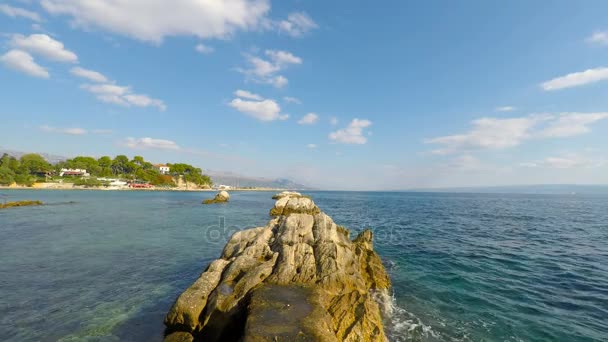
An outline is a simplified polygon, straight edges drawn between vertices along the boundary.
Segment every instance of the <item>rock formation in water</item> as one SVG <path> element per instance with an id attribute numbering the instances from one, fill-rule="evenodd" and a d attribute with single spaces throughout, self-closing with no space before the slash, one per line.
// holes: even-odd
<path id="1" fill-rule="evenodd" d="M 213 199 L 204 200 L 203 203 L 204 204 L 223 203 L 228 202 L 230 197 L 228 192 L 226 191 L 219 191 Z"/>
<path id="2" fill-rule="evenodd" d="M 14 202 L 0 203 L 0 209 L 28 206 L 39 206 L 44 204 L 40 201 L 31 201 L 27 200 L 29 201 L 20 201 Z"/>
<path id="3" fill-rule="evenodd" d="M 351 241 L 348 230 L 337 225 L 308 198 L 296 193 L 282 196 L 271 210 L 272 218 L 266 226 L 240 231 L 234 234 L 226 245 L 220 258 L 212 262 L 191 287 L 181 294 L 165 318 L 166 341 L 386 341 L 379 304 L 388 299 L 390 281 L 379 257 L 373 250 L 371 230 L 364 231 Z"/>

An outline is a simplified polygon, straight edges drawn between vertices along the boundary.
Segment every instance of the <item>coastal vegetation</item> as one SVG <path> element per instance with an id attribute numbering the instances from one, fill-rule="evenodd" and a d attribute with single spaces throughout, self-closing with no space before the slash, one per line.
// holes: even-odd
<path id="1" fill-rule="evenodd" d="M 160 172 L 154 165 L 140 156 L 136 156 L 131 159 L 124 155 L 119 155 L 113 158 L 106 156 L 98 158 L 87 156 L 80 156 L 53 164 L 49 163 L 45 158 L 37 154 L 26 154 L 18 158 L 5 154 L 0 159 L 0 185 L 10 185 L 15 183 L 19 185 L 31 186 L 36 182 L 58 181 L 72 183 L 76 185 L 88 187 L 104 186 L 109 183 L 103 179 L 109 177 L 130 181 L 144 182 L 159 187 L 176 187 L 181 181 L 201 186 L 211 186 L 212 182 L 209 176 L 205 175 L 200 168 L 185 163 L 165 164 L 171 171 L 165 174 Z M 86 170 L 88 176 L 84 177 L 78 176 L 59 176 L 62 169 L 77 169 Z"/>

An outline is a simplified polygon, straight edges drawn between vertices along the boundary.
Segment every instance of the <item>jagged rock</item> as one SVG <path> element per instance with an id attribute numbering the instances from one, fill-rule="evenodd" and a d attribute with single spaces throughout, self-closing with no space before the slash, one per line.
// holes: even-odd
<path id="1" fill-rule="evenodd" d="M 337 225 L 308 198 L 296 194 L 284 196 L 277 201 L 270 213 L 275 216 L 266 226 L 236 232 L 226 245 L 220 259 L 215 260 L 192 286 L 181 294 L 165 318 L 168 333 L 166 341 L 183 340 L 185 332 L 195 341 L 293 341 L 385 341 L 379 300 L 388 300 L 390 281 L 379 257 L 373 250 L 372 231 L 364 231 L 351 242 L 348 230 Z"/>
<path id="2" fill-rule="evenodd" d="M 219 191 L 213 199 L 204 200 L 203 203 L 204 204 L 223 203 L 228 202 L 230 197 L 229 193 L 226 191 Z"/>

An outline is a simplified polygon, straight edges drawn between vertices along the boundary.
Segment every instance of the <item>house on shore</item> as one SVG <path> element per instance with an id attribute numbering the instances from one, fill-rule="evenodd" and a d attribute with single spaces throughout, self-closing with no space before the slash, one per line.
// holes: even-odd
<path id="1" fill-rule="evenodd" d="M 157 164 L 153 165 L 155 169 L 159 171 L 159 173 L 165 175 L 170 173 L 170 167 L 166 165 L 162 164 Z"/>
<path id="2" fill-rule="evenodd" d="M 59 174 L 60 177 L 69 176 L 83 177 L 87 177 L 90 176 L 86 169 L 70 169 L 62 168 Z"/>

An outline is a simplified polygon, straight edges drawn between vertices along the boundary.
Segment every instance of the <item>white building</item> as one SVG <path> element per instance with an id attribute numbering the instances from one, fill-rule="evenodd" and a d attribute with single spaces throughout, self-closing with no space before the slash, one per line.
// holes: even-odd
<path id="1" fill-rule="evenodd" d="M 86 177 L 90 176 L 86 169 L 68 169 L 62 168 L 59 174 L 60 177 L 67 176 L 75 176 Z"/>
<path id="2" fill-rule="evenodd" d="M 165 174 L 169 174 L 170 172 L 170 167 L 166 166 L 168 165 L 161 164 L 157 164 L 153 166 L 160 172 L 158 173 Z"/>

